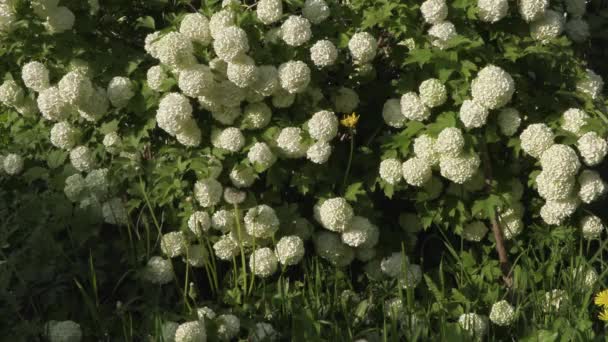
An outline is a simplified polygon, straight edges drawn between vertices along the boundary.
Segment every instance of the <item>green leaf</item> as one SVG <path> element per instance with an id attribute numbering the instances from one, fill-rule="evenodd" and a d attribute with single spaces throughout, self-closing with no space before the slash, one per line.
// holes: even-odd
<path id="1" fill-rule="evenodd" d="M 53 150 L 48 154 L 47 159 L 47 163 L 49 167 L 49 168 L 54 169 L 58 168 L 64 164 L 68 154 L 66 151 L 58 150 Z"/>
<path id="2" fill-rule="evenodd" d="M 362 195 L 366 193 L 364 189 L 363 188 L 363 184 L 362 182 L 359 182 L 349 185 L 345 193 L 344 198 L 349 201 L 354 202 L 358 201 L 357 200 L 357 196 Z"/>

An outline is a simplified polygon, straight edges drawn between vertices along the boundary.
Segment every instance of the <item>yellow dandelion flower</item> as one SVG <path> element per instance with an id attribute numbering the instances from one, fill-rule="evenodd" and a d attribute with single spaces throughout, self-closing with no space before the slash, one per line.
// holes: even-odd
<path id="1" fill-rule="evenodd" d="M 601 306 L 608 309 L 608 290 L 603 290 L 595 296 L 595 304 Z"/>
<path id="2" fill-rule="evenodd" d="M 346 127 L 349 128 L 354 129 L 357 124 L 360 116 L 353 112 L 353 113 L 349 115 L 345 115 L 341 121 L 341 124 Z"/>
<path id="3" fill-rule="evenodd" d="M 604 308 L 604 309 L 598 316 L 599 319 L 603 321 L 608 322 L 608 308 Z"/>

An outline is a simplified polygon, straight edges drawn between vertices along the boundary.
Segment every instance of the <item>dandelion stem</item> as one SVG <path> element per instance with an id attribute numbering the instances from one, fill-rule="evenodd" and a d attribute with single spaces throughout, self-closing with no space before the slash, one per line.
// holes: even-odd
<path id="1" fill-rule="evenodd" d="M 348 161 L 347 166 L 343 179 L 342 192 L 344 192 L 346 188 L 347 181 L 349 176 L 350 169 L 351 167 L 354 150 L 354 132 L 351 131 L 350 138 L 350 149 Z"/>
<path id="2" fill-rule="evenodd" d="M 234 209 L 235 217 L 237 228 L 237 233 L 238 235 L 240 252 L 242 267 L 243 287 L 245 296 L 247 296 L 247 278 L 246 263 L 244 250 L 243 245 L 243 241 L 239 213 L 237 204 L 234 204 Z"/>

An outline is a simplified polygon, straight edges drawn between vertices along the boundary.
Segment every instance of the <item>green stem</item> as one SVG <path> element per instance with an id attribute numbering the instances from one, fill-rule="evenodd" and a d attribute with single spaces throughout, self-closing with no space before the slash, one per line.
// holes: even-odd
<path id="1" fill-rule="evenodd" d="M 243 240 L 242 236 L 239 213 L 237 204 L 234 204 L 235 220 L 236 220 L 237 230 L 237 236 L 238 234 L 240 253 L 242 266 L 243 286 L 245 297 L 247 294 L 247 279 L 246 262 L 243 244 L 242 242 Z"/>
<path id="2" fill-rule="evenodd" d="M 350 148 L 348 161 L 347 166 L 343 179 L 342 192 L 344 192 L 346 188 L 347 181 L 349 176 L 353 156 L 354 152 L 354 132 L 351 131 L 350 138 Z"/>

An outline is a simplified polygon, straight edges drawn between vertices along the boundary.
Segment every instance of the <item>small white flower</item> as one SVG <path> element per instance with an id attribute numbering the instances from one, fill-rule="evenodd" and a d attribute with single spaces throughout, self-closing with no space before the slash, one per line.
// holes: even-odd
<path id="1" fill-rule="evenodd" d="M 457 34 L 455 27 L 451 22 L 447 21 L 443 21 L 433 25 L 428 31 L 428 33 L 431 38 L 431 44 L 437 47 L 442 50 L 448 48 L 448 41 L 456 36 Z"/>
<path id="2" fill-rule="evenodd" d="M 349 225 L 342 234 L 341 238 L 344 243 L 352 247 L 368 248 L 368 249 L 373 247 L 377 244 L 379 237 L 379 231 L 378 227 L 374 225 L 366 218 L 359 216 L 354 216 Z"/>
<path id="3" fill-rule="evenodd" d="M 478 154 L 463 154 L 454 157 L 448 156 L 441 156 L 439 165 L 440 167 L 441 175 L 445 178 L 457 184 L 463 184 L 474 176 L 478 169 L 480 164 L 480 160 Z"/>
<path id="4" fill-rule="evenodd" d="M 600 237 L 605 228 L 600 218 L 594 215 L 588 215 L 583 218 L 580 223 L 583 236 L 587 239 L 595 239 Z"/>
<path id="5" fill-rule="evenodd" d="M 278 69 L 279 79 L 281 87 L 291 94 L 301 93 L 306 89 L 310 81 L 310 70 L 306 63 L 299 61 L 290 61 L 280 65 Z"/>
<path id="6" fill-rule="evenodd" d="M 242 29 L 236 26 L 230 26 L 222 29 L 219 32 L 214 38 L 213 47 L 217 56 L 227 62 L 229 62 L 246 53 L 249 49 L 249 44 L 246 32 Z"/>
<path id="7" fill-rule="evenodd" d="M 215 84 L 212 71 L 205 65 L 196 64 L 192 66 L 179 71 L 178 86 L 184 95 L 194 98 L 205 95 L 208 95 Z"/>
<path id="8" fill-rule="evenodd" d="M 208 178 L 203 180 L 197 181 L 194 188 L 194 194 L 196 199 L 202 207 L 210 207 L 216 205 L 221 200 L 222 192 L 222 185 L 216 180 L 212 178 Z"/>
<path id="9" fill-rule="evenodd" d="M 273 208 L 267 205 L 259 205 L 248 210 L 244 218 L 245 226 L 247 233 L 257 238 L 267 238 L 272 236 L 279 228 L 279 220 Z"/>
<path id="10" fill-rule="evenodd" d="M 595 201 L 599 198 L 605 193 L 607 189 L 606 185 L 601 178 L 598 172 L 591 170 L 585 170 L 581 172 L 578 178 L 578 182 L 580 186 L 580 189 L 578 195 L 581 200 L 585 203 L 589 204 Z"/>
<path id="11" fill-rule="evenodd" d="M 212 38 L 216 39 L 220 38 L 220 34 L 225 28 L 230 27 L 235 25 L 236 19 L 236 13 L 229 9 L 222 9 L 211 16 L 209 24 L 209 27 Z"/>
<path id="12" fill-rule="evenodd" d="M 370 34 L 366 32 L 360 32 L 354 34 L 351 38 L 348 44 L 348 47 L 354 61 L 358 64 L 364 64 L 370 62 L 375 58 L 377 50 L 378 45 L 376 39 Z"/>
<path id="13" fill-rule="evenodd" d="M 206 341 L 207 339 L 206 332 L 204 324 L 199 321 L 193 321 L 180 324 L 177 329 L 175 333 L 175 342 L 193 342 Z"/>
<path id="14" fill-rule="evenodd" d="M 46 89 L 50 86 L 49 79 L 49 72 L 45 65 L 39 62 L 34 61 L 26 64 L 22 67 L 22 72 L 21 72 L 23 83 L 24 81 L 25 86 L 37 92 L 42 91 Z"/>
<path id="15" fill-rule="evenodd" d="M 172 266 L 171 261 L 163 258 L 159 256 L 154 256 L 149 259 L 142 273 L 144 279 L 154 284 L 164 285 L 172 281 L 174 277 L 174 274 Z"/>
<path id="16" fill-rule="evenodd" d="M 520 127 L 522 119 L 521 119 L 519 111 L 513 108 L 502 108 L 498 115 L 497 122 L 502 134 L 509 137 L 514 135 Z"/>
<path id="17" fill-rule="evenodd" d="M 48 337 L 50 342 L 77 342 L 81 341 L 82 337 L 82 332 L 79 324 L 75 322 L 70 320 L 57 322 L 55 321 L 50 321 L 47 325 Z"/>
<path id="18" fill-rule="evenodd" d="M 589 132 L 582 135 L 577 142 L 577 146 L 585 164 L 588 166 L 595 166 L 601 164 L 608 153 L 608 144 L 605 139 L 601 137 L 595 132 Z"/>
<path id="19" fill-rule="evenodd" d="M 265 24 L 268 25 L 278 21 L 282 17 L 283 11 L 282 0 L 261 0 L 257 2 L 256 12 L 257 16 L 260 21 Z"/>
<path id="20" fill-rule="evenodd" d="M 480 340 L 481 340 L 486 333 L 487 333 L 488 327 L 487 317 L 479 315 L 475 313 L 467 313 L 461 315 L 458 320 L 458 323 L 462 329 L 469 333 L 472 336 Z"/>
<path id="21" fill-rule="evenodd" d="M 211 224 L 211 220 L 208 213 L 201 211 L 196 211 L 189 217 L 188 222 L 188 227 L 192 233 L 199 237 L 203 236 L 203 233 L 209 231 Z"/>
<path id="22" fill-rule="evenodd" d="M 183 35 L 193 41 L 195 41 L 203 45 L 208 45 L 212 40 L 210 31 L 209 26 L 209 21 L 206 17 L 199 13 L 189 13 L 184 16 L 180 24 L 179 31 Z"/>
<path id="23" fill-rule="evenodd" d="M 305 252 L 303 240 L 297 236 L 285 236 L 280 239 L 276 246 L 276 254 L 279 262 L 283 265 L 294 265 L 298 264 L 303 257 Z"/>
<path id="24" fill-rule="evenodd" d="M 447 18 L 448 12 L 448 8 L 445 0 L 426 0 L 421 4 L 420 9 L 423 17 L 426 22 L 430 24 L 434 24 L 439 23 L 443 21 Z"/>
<path id="25" fill-rule="evenodd" d="M 307 151 L 307 147 L 304 142 L 302 135 L 303 133 L 301 129 L 297 127 L 287 127 L 282 129 L 276 139 L 277 147 L 284 153 L 286 157 L 291 158 L 299 158 L 304 156 Z"/>
<path id="26" fill-rule="evenodd" d="M 589 118 L 588 114 L 584 111 L 580 109 L 576 108 L 570 108 L 563 113 L 562 118 L 562 123 L 561 127 L 565 130 L 580 137 L 582 134 L 581 130 L 586 123 Z"/>
<path id="27" fill-rule="evenodd" d="M 114 107 L 121 108 L 126 106 L 131 98 L 135 95 L 134 91 L 133 91 L 131 82 L 128 78 L 124 77 L 114 77 L 110 82 L 107 89 L 107 94 L 108 98 Z"/>
<path id="28" fill-rule="evenodd" d="M 471 88 L 471 92 L 474 100 L 479 104 L 489 109 L 497 109 L 507 104 L 511 99 L 515 90 L 515 84 L 511 75 L 501 68 L 494 65 L 488 65 L 479 71 L 476 78 L 472 81 Z"/>
<path id="29" fill-rule="evenodd" d="M 67 122 L 64 121 L 54 124 L 50 132 L 50 140 L 53 145 L 57 147 L 65 150 L 69 150 L 73 148 L 77 141 L 78 135 L 78 131 L 71 125 Z"/>
<path id="30" fill-rule="evenodd" d="M 594 100 L 598 99 L 601 95 L 604 84 L 602 77 L 598 75 L 588 68 L 586 71 L 586 77 L 578 82 L 577 82 L 576 86 L 576 90 L 589 96 Z"/>
<path id="31" fill-rule="evenodd" d="M 330 9 L 325 0 L 306 0 L 302 9 L 302 13 L 304 17 L 308 19 L 312 24 L 318 24 L 326 20 L 330 15 Z"/>
<path id="32" fill-rule="evenodd" d="M 229 234 L 223 236 L 213 245 L 214 251 L 216 255 L 219 259 L 227 261 L 231 261 L 233 257 L 239 256 L 239 246 L 235 240 Z"/>
<path id="33" fill-rule="evenodd" d="M 579 205 L 579 199 L 575 197 L 571 197 L 564 200 L 550 200 L 545 203 L 541 208 L 540 215 L 544 222 L 549 225 L 560 225 L 569 217 L 575 212 Z"/>
<path id="34" fill-rule="evenodd" d="M 268 169 L 271 166 L 276 162 L 276 157 L 266 143 L 262 143 L 258 142 L 253 145 L 248 152 L 247 157 L 251 162 L 258 165 L 264 170 Z"/>
<path id="35" fill-rule="evenodd" d="M 332 150 L 332 146 L 328 142 L 324 141 L 318 141 L 310 146 L 307 150 L 306 155 L 307 155 L 307 159 L 317 164 L 322 164 L 326 163 L 331 155 Z"/>
<path id="36" fill-rule="evenodd" d="M 464 137 L 461 130 L 457 128 L 453 127 L 449 127 L 443 129 L 439 134 L 435 142 L 434 147 L 435 151 L 442 156 L 455 157 L 459 155 L 462 151 L 465 145 Z"/>
<path id="37" fill-rule="evenodd" d="M 257 249 L 251 253 L 249 261 L 249 266 L 253 274 L 264 278 L 270 276 L 276 272 L 278 260 L 273 251 L 269 248 L 266 247 Z"/>
<path id="38" fill-rule="evenodd" d="M 183 232 L 179 231 L 175 231 L 164 234 L 161 239 L 161 248 L 162 252 L 170 258 L 173 258 L 181 255 L 185 255 L 187 247 L 187 242 Z"/>
<path id="39" fill-rule="evenodd" d="M 338 128 L 338 119 L 333 112 L 323 110 L 315 113 L 308 122 L 308 130 L 311 137 L 316 140 L 325 141 L 329 141 L 333 139 L 337 134 Z"/>
<path id="40" fill-rule="evenodd" d="M 331 41 L 327 40 L 318 40 L 310 49 L 311 59 L 315 65 L 320 68 L 332 65 L 334 64 L 338 56 L 338 52 L 336 47 Z"/>
<path id="41" fill-rule="evenodd" d="M 420 84 L 419 89 L 420 99 L 427 107 L 432 108 L 440 106 L 447 100 L 447 91 L 445 87 L 440 80 L 433 78 L 424 81 Z"/>
<path id="42" fill-rule="evenodd" d="M 479 10 L 478 14 L 480 19 L 485 22 L 493 23 L 497 22 L 506 16 L 508 13 L 509 6 L 508 5 L 508 0 L 478 0 L 477 5 Z"/>
<path id="43" fill-rule="evenodd" d="M 402 163 L 397 159 L 393 158 L 389 158 L 381 161 L 379 168 L 379 172 L 380 178 L 389 184 L 394 185 L 400 182 L 402 178 Z"/>
<path id="44" fill-rule="evenodd" d="M 402 114 L 401 110 L 400 99 L 388 99 L 383 106 L 383 110 L 382 115 L 385 122 L 388 125 L 395 128 L 401 128 L 405 125 L 407 118 Z"/>
<path id="45" fill-rule="evenodd" d="M 229 341 L 236 337 L 240 330 L 240 323 L 239 319 L 235 316 L 230 314 L 219 315 L 216 319 L 218 337 L 223 341 Z"/>
<path id="46" fill-rule="evenodd" d="M 353 210 L 349 203 L 343 197 L 336 197 L 325 200 L 321 205 L 319 211 L 319 215 L 320 223 L 328 230 L 340 232 L 344 231 L 354 216 Z"/>
<path id="47" fill-rule="evenodd" d="M 521 133 L 520 137 L 522 150 L 531 156 L 537 158 L 539 158 L 543 152 L 553 145 L 554 135 L 552 131 L 547 125 L 539 123 L 540 124 L 531 124 Z"/>
<path id="48" fill-rule="evenodd" d="M 403 163 L 402 167 L 403 177 L 406 182 L 407 183 L 412 186 L 419 187 L 423 186 L 427 181 L 429 181 L 432 175 L 432 171 L 430 165 L 423 159 L 417 157 L 413 157 Z"/>
<path id="49" fill-rule="evenodd" d="M 191 104 L 187 98 L 181 94 L 177 93 L 169 93 L 162 98 L 159 104 L 159 107 L 156 114 L 156 119 L 159 127 L 171 135 L 175 135 L 184 129 L 186 125 L 191 118 L 192 110 Z"/>
<path id="50" fill-rule="evenodd" d="M 426 161 L 430 166 L 436 166 L 439 162 L 440 156 L 436 148 L 437 141 L 425 133 L 414 139 L 413 151 L 416 157 L 420 158 Z"/>
<path id="51" fill-rule="evenodd" d="M 563 32 L 565 19 L 564 20 L 563 14 L 556 12 L 552 10 L 547 10 L 542 17 L 538 18 L 530 24 L 530 31 L 532 38 L 542 43 L 546 43 L 550 40 L 557 37 Z"/>
<path id="52" fill-rule="evenodd" d="M 548 173 L 548 176 L 560 179 L 566 179 L 564 178 L 575 176 L 578 172 L 580 168 L 580 162 L 576 153 L 571 147 L 561 144 L 554 144 L 541 154 L 540 163 L 544 172 Z"/>
<path id="53" fill-rule="evenodd" d="M 255 173 L 252 168 L 247 166 L 237 165 L 232 170 L 229 175 L 229 177 L 233 185 L 238 188 L 248 188 L 254 183 L 257 178 Z"/>
<path id="54" fill-rule="evenodd" d="M 520 0 L 519 3 L 519 11 L 523 19 L 527 22 L 531 22 L 543 16 L 549 5 L 549 0 Z"/>
<path id="55" fill-rule="evenodd" d="M 233 153 L 241 150 L 245 144 L 245 137 L 239 129 L 235 127 L 228 127 L 223 130 L 214 132 L 211 139 L 213 146 L 217 148 L 221 148 Z"/>
<path id="56" fill-rule="evenodd" d="M 426 106 L 421 100 L 415 92 L 408 92 L 402 96 L 400 100 L 401 110 L 402 115 L 406 118 L 410 120 L 417 121 L 423 121 L 427 120 L 430 116 L 430 111 Z"/>
<path id="57" fill-rule="evenodd" d="M 477 128 L 485 125 L 489 114 L 489 110 L 480 104 L 475 100 L 470 100 L 466 99 L 462 104 L 460 109 L 459 116 L 461 121 L 467 129 Z"/>
<path id="58" fill-rule="evenodd" d="M 75 169 L 79 171 L 84 172 L 90 171 L 93 167 L 94 163 L 94 157 L 91 152 L 89 148 L 85 146 L 78 146 L 70 151 L 70 161 L 72 165 Z"/>
<path id="59" fill-rule="evenodd" d="M 258 74 L 258 71 L 254 61 L 250 56 L 242 55 L 235 58 L 228 63 L 227 70 L 227 77 L 230 81 L 236 85 L 241 88 L 245 88 L 250 86 L 256 82 Z"/>
<path id="60" fill-rule="evenodd" d="M 300 46 L 309 41 L 312 35 L 311 26 L 309 20 L 300 16 L 292 15 L 287 18 L 281 27 L 281 36 L 285 43 L 290 46 L 296 47 Z"/>

